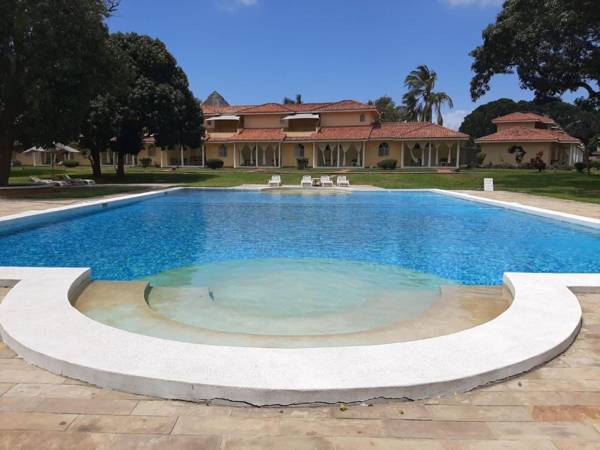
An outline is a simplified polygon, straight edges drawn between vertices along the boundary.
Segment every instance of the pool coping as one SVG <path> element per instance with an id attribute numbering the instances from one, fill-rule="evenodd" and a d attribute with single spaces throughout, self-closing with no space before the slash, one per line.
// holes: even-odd
<path id="1" fill-rule="evenodd" d="M 86 268 L 54 268 L 0 267 L 0 279 L 20 280 L 8 293 L 0 306 L 0 332 L 5 342 L 27 361 L 54 372 L 101 386 L 151 396 L 194 401 L 220 399 L 258 405 L 282 405 L 365 401 L 377 398 L 418 399 L 462 392 L 525 372 L 557 356 L 571 344 L 579 331 L 582 313 L 578 300 L 568 287 L 600 287 L 600 274 L 546 274 L 506 273 L 503 281 L 515 297 L 510 307 L 493 320 L 472 328 L 444 336 L 398 343 L 343 347 L 287 348 L 234 347 L 185 343 L 136 334 L 105 325 L 88 318 L 71 306 L 70 297 L 89 280 L 90 270 Z M 599 220 L 448 191 L 428 189 L 424 190 L 536 214 L 600 229 Z M 83 208 L 94 208 L 108 202 L 124 203 L 182 188 L 173 188 L 141 194 L 135 194 L 0 218 L 0 224 L 9 219 L 12 225 L 20 219 Z"/>

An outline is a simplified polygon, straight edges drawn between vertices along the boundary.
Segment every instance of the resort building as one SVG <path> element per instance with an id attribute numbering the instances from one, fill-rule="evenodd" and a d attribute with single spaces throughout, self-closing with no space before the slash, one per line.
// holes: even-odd
<path id="1" fill-rule="evenodd" d="M 497 126 L 497 132 L 477 139 L 474 142 L 480 145 L 481 152 L 485 154 L 484 165 L 518 165 L 528 162 L 539 154 L 542 160 L 548 165 L 571 166 L 583 160 L 584 151 L 580 140 L 565 133 L 555 121 L 547 117 L 532 113 L 517 112 L 495 118 L 492 122 Z"/>
<path id="2" fill-rule="evenodd" d="M 375 106 L 352 100 L 345 100 L 336 102 L 291 104 L 269 103 L 258 105 L 229 105 L 223 101 L 203 103 L 205 135 L 202 148 L 162 149 L 156 146 L 152 137 L 144 138 L 144 147 L 138 155 L 126 155 L 126 165 L 134 166 L 143 161 L 157 167 L 204 167 L 208 159 L 221 159 L 225 167 L 240 168 L 268 168 L 297 167 L 299 159 L 311 168 L 374 168 L 380 160 L 396 159 L 398 168 L 412 167 L 417 168 L 460 167 L 460 144 L 469 139 L 468 135 L 429 122 L 380 122 L 378 112 Z M 16 154 L 16 159 L 27 165 L 49 165 L 55 154 L 31 151 Z M 59 160 L 74 159 L 81 165 L 91 165 L 85 152 L 61 154 Z M 102 165 L 116 165 L 116 154 L 108 151 L 101 154 Z"/>

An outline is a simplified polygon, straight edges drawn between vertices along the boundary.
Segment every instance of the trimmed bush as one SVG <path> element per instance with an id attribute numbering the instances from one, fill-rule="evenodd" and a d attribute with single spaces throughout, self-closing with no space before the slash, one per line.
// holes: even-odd
<path id="1" fill-rule="evenodd" d="M 397 160 L 395 159 L 386 159 L 378 162 L 377 165 L 380 168 L 386 170 L 392 170 L 396 168 L 397 164 Z"/>
<path id="2" fill-rule="evenodd" d="M 139 162 L 142 168 L 147 168 L 151 165 L 152 161 L 152 159 L 147 157 L 144 157 L 139 159 Z"/>
<path id="3" fill-rule="evenodd" d="M 212 169 L 217 169 L 222 168 L 224 164 L 223 160 L 219 159 L 208 159 L 206 162 L 206 166 Z"/>
<path id="4" fill-rule="evenodd" d="M 587 167 L 585 163 L 583 162 L 576 162 L 574 165 L 575 168 L 578 173 L 583 173 L 585 168 Z"/>
<path id="5" fill-rule="evenodd" d="M 63 166 L 65 167 L 72 168 L 77 167 L 79 166 L 79 162 L 75 160 L 64 160 L 63 162 Z"/>
<path id="6" fill-rule="evenodd" d="M 298 158 L 296 159 L 297 163 L 297 169 L 299 170 L 303 170 L 307 168 L 308 164 L 308 158 L 302 157 L 303 158 Z"/>

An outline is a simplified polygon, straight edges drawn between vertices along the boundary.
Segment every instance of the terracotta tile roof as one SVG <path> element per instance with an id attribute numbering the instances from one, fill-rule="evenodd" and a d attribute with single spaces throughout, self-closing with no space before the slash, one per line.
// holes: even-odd
<path id="1" fill-rule="evenodd" d="M 505 142 L 548 142 L 567 143 L 580 144 L 581 142 L 578 138 L 573 137 L 562 131 L 556 130 L 532 128 L 518 127 L 510 127 L 489 135 L 480 138 L 475 140 L 476 143 Z"/>
<path id="2" fill-rule="evenodd" d="M 324 112 L 347 111 L 378 111 L 374 105 L 370 105 L 353 100 L 342 100 L 342 101 L 331 103 L 325 104 L 314 111 L 317 112 Z"/>
<path id="3" fill-rule="evenodd" d="M 240 105 L 220 106 L 202 105 L 203 113 L 208 116 L 219 114 L 263 114 L 267 113 L 280 114 L 286 114 L 292 112 L 324 112 L 347 111 L 376 111 L 376 106 L 370 105 L 352 100 L 344 100 L 337 102 L 330 102 L 310 103 L 294 104 L 268 103 L 257 105 Z"/>
<path id="4" fill-rule="evenodd" d="M 407 139 L 441 139 L 445 138 L 454 139 L 466 140 L 470 137 L 463 133 L 435 124 L 424 122 L 385 122 L 383 123 L 374 125 L 370 137 L 372 139 L 392 139 L 396 138 Z"/>
<path id="5" fill-rule="evenodd" d="M 355 141 L 358 140 L 368 140 L 373 126 L 369 125 L 367 126 L 353 126 L 331 127 L 322 127 L 310 137 L 311 140 L 324 141 L 322 140 L 328 141 L 351 140 Z"/>
<path id="6" fill-rule="evenodd" d="M 294 111 L 286 105 L 281 104 L 277 103 L 266 103 L 264 104 L 251 106 L 249 107 L 243 108 L 238 111 L 240 114 L 263 113 L 288 113 Z"/>
<path id="7" fill-rule="evenodd" d="M 551 118 L 533 113 L 528 113 L 516 112 L 501 116 L 496 118 L 491 121 L 495 124 L 500 123 L 519 123 L 538 122 L 551 125 L 555 125 L 555 122 Z"/>
<path id="8" fill-rule="evenodd" d="M 255 128 L 251 129 L 243 129 L 238 133 L 226 139 L 230 142 L 244 142 L 248 141 L 257 142 L 271 141 L 275 142 L 279 142 L 283 141 L 285 137 L 285 133 L 281 129 L 265 128 Z"/>

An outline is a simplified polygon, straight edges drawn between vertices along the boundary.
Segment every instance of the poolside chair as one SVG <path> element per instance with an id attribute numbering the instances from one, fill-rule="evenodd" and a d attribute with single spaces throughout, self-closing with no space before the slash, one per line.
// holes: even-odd
<path id="1" fill-rule="evenodd" d="M 268 186 L 271 187 L 277 187 L 281 186 L 281 177 L 278 175 L 272 175 L 270 180 L 268 182 Z"/>
<path id="2" fill-rule="evenodd" d="M 346 176 L 345 175 L 341 175 L 337 177 L 336 182 L 338 187 L 350 187 L 350 184 Z"/>
<path id="3" fill-rule="evenodd" d="M 43 184 L 43 185 L 63 187 L 67 185 L 67 183 L 63 181 L 44 179 L 34 176 L 30 176 L 30 180 L 39 185 Z"/>
<path id="4" fill-rule="evenodd" d="M 312 187 L 312 177 L 309 175 L 304 175 L 302 178 L 301 183 L 301 187 Z"/>
<path id="5" fill-rule="evenodd" d="M 78 185 L 95 185 L 95 181 L 91 179 L 73 178 L 71 178 L 68 174 L 64 174 L 62 178 L 67 182 L 71 184 Z"/>
<path id="6" fill-rule="evenodd" d="M 333 182 L 330 177 L 331 176 L 325 175 L 325 176 L 320 176 L 321 186 L 326 187 L 332 187 L 334 186 Z"/>

